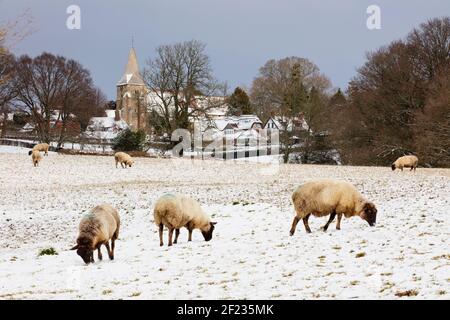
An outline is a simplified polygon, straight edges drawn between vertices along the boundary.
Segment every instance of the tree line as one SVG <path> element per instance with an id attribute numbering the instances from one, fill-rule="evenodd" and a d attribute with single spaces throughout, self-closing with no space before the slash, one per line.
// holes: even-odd
<path id="1" fill-rule="evenodd" d="M 345 93 L 340 90 L 330 92 L 331 83 L 326 76 L 320 73 L 318 67 L 309 60 L 297 57 L 269 61 L 261 68 L 250 89 L 250 97 L 257 114 L 264 120 L 273 115 L 278 115 L 285 119 L 284 125 L 288 125 L 300 114 L 306 121 L 310 133 L 304 137 L 304 142 L 299 149 L 306 159 L 311 152 L 318 148 L 317 140 L 338 151 L 344 164 L 357 165 L 387 165 L 401 155 L 410 154 L 419 155 L 422 165 L 437 167 L 450 167 L 450 17 L 430 19 L 411 31 L 405 39 L 398 40 L 367 54 L 366 61 L 357 71 L 356 76 L 351 80 Z M 292 135 L 299 134 L 293 131 L 280 135 L 286 162 L 292 143 Z M 323 132 L 322 136 L 313 133 Z"/>
<path id="2" fill-rule="evenodd" d="M 367 54 L 366 60 L 345 90 L 333 89 L 331 82 L 311 60 L 301 57 L 290 57 L 268 61 L 260 68 L 249 89 L 237 88 L 230 94 L 226 95 L 226 85 L 215 78 L 212 66 L 204 44 L 195 40 L 157 47 L 155 58 L 149 59 L 141 75 L 153 97 L 149 101 L 149 122 L 156 133 L 170 135 L 177 128 L 193 129 L 190 119 L 207 115 L 209 110 L 228 103 L 228 115 L 257 114 L 264 123 L 272 117 L 281 127 L 280 140 L 284 161 L 289 161 L 292 152 L 300 152 L 302 162 L 311 162 L 316 152 L 323 150 L 337 150 L 344 164 L 361 165 L 385 165 L 400 155 L 418 154 L 423 165 L 450 167 L 450 17 L 432 19 L 415 28 L 403 39 L 398 40 Z M 76 61 L 48 53 L 32 58 L 28 56 L 14 57 L 1 44 L 3 34 L 0 29 L 0 104 L 2 113 L 12 101 L 18 103 L 32 118 L 42 141 L 49 141 L 51 134 L 49 125 L 52 112 L 58 108 L 61 125 L 58 141 L 64 140 L 71 117 L 75 115 L 83 130 L 91 116 L 102 113 L 105 98 L 94 85 L 88 71 Z"/>
<path id="3" fill-rule="evenodd" d="M 35 57 L 25 55 L 18 57 L 14 56 L 5 46 L 7 30 L 0 28 L 0 111 L 2 115 L 2 135 L 6 134 L 7 124 L 7 114 L 13 111 L 18 111 L 25 114 L 25 117 L 31 120 L 39 140 L 45 142 L 56 141 L 59 147 L 70 135 L 76 135 L 85 130 L 92 116 L 103 116 L 106 98 L 99 88 L 95 86 L 88 70 L 75 60 L 45 52 Z"/>

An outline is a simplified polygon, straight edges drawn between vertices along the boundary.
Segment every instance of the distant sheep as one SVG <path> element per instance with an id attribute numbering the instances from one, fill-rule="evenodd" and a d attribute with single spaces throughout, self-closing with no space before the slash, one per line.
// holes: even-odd
<path id="1" fill-rule="evenodd" d="M 401 169 L 402 172 L 404 168 L 411 168 L 410 171 L 414 170 L 415 172 L 418 164 L 418 157 L 413 155 L 406 155 L 408 156 L 403 156 L 398 158 L 394 163 L 392 163 L 391 167 L 393 171 L 396 169 Z"/>
<path id="2" fill-rule="evenodd" d="M 118 238 L 120 225 L 120 219 L 117 210 L 109 205 L 106 204 L 97 206 L 81 219 L 79 226 L 79 235 L 77 239 L 77 244 L 70 250 L 77 250 L 77 254 L 81 257 L 86 264 L 93 263 L 94 261 L 93 253 L 96 248 L 98 251 L 98 259 L 102 261 L 101 245 L 105 245 L 110 259 L 113 260 L 114 256 L 115 240 Z M 111 240 L 111 249 L 109 245 L 109 240 Z"/>
<path id="3" fill-rule="evenodd" d="M 35 167 L 39 166 L 39 163 L 42 159 L 42 157 L 39 151 L 35 150 L 33 150 L 32 152 L 31 150 L 32 162 Z"/>
<path id="4" fill-rule="evenodd" d="M 116 167 L 117 169 L 119 163 L 121 164 L 122 168 L 126 168 L 127 166 L 132 167 L 133 163 L 134 165 L 134 161 L 131 157 L 131 156 L 126 153 L 122 152 L 118 152 L 113 156 L 115 157 Z"/>
<path id="5" fill-rule="evenodd" d="M 34 151 L 44 152 L 44 155 L 47 156 L 48 156 L 49 146 L 47 143 L 42 143 L 35 145 L 32 149 L 28 154 L 31 155 L 33 150 Z"/>
<path id="6" fill-rule="evenodd" d="M 340 223 L 343 214 L 347 218 L 354 216 L 359 216 L 368 222 L 370 226 L 374 226 L 376 222 L 376 218 L 377 210 L 374 204 L 365 199 L 352 184 L 346 182 L 334 180 L 315 180 L 306 183 L 296 189 L 293 194 L 292 198 L 296 213 L 290 232 L 291 237 L 295 232 L 296 226 L 300 219 L 302 219 L 307 233 L 311 232 L 308 224 L 308 220 L 311 214 L 317 217 L 330 215 L 328 222 L 322 228 L 325 232 L 337 214 L 338 216 L 336 229 L 340 230 Z"/>
<path id="7" fill-rule="evenodd" d="M 192 241 L 192 231 L 195 229 L 200 229 L 205 240 L 206 241 L 211 241 L 216 222 L 211 222 L 209 217 L 202 210 L 198 202 L 188 197 L 177 195 L 164 195 L 157 200 L 154 210 L 154 220 L 159 229 L 160 246 L 163 246 L 163 227 L 165 226 L 169 229 L 168 240 L 168 246 L 172 246 L 172 239 L 174 229 L 176 231 L 174 243 L 176 244 L 180 233 L 179 229 L 183 227 L 187 228 L 189 232 L 188 241 Z"/>

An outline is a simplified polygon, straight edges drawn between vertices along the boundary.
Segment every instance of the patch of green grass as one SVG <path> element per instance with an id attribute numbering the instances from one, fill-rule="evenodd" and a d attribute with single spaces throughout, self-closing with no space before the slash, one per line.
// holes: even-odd
<path id="1" fill-rule="evenodd" d="M 235 205 L 237 205 L 241 203 L 238 201 L 233 201 L 232 203 L 233 207 Z"/>
<path id="2" fill-rule="evenodd" d="M 50 255 L 58 255 L 57 251 L 52 247 L 44 249 L 43 249 L 39 252 L 39 256 Z"/>
<path id="3" fill-rule="evenodd" d="M 358 258 L 364 257 L 366 254 L 365 252 L 359 252 L 361 253 L 357 253 L 355 257 Z"/>

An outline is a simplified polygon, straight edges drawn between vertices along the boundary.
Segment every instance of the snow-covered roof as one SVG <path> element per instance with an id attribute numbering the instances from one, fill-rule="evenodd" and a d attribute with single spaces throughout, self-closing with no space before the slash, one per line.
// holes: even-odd
<path id="1" fill-rule="evenodd" d="M 301 117 L 288 118 L 279 116 L 275 116 L 270 118 L 269 119 L 264 126 L 265 129 L 270 129 L 268 126 L 269 123 L 273 123 L 279 130 L 283 130 L 287 129 L 288 131 L 292 131 L 293 127 L 293 125 L 297 128 L 301 127 L 301 129 L 306 130 L 308 130 L 308 126 L 306 121 Z"/>
<path id="2" fill-rule="evenodd" d="M 233 128 L 237 130 L 247 130 L 251 129 L 254 124 L 258 124 L 262 125 L 261 120 L 255 115 L 244 115 L 240 116 L 235 116 L 225 117 L 221 119 L 216 119 L 204 120 L 209 124 L 205 128 L 208 126 L 212 126 L 216 128 L 221 131 L 228 129 Z"/>
<path id="3" fill-rule="evenodd" d="M 111 118 L 115 118 L 115 110 L 107 109 L 105 111 L 107 117 Z"/>
<path id="4" fill-rule="evenodd" d="M 115 121 L 115 118 L 111 117 L 92 117 L 90 120 L 88 125 L 86 131 L 99 131 L 103 132 L 108 131 L 117 132 L 117 131 L 126 129 L 128 127 L 127 123 L 123 120 Z"/>

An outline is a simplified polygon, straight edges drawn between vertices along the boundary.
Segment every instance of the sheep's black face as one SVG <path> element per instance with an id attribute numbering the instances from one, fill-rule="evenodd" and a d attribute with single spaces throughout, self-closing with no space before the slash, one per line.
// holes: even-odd
<path id="1" fill-rule="evenodd" d="M 361 218 L 362 218 L 368 222 L 370 226 L 375 226 L 376 222 L 377 209 L 376 208 L 374 204 L 370 203 L 366 203 L 361 214 Z"/>
<path id="2" fill-rule="evenodd" d="M 88 264 L 92 262 L 94 262 L 93 255 L 92 241 L 89 238 L 83 237 L 77 239 L 77 245 L 70 249 L 72 250 L 77 250 L 77 254 L 81 257 L 86 264 Z"/>
<path id="3" fill-rule="evenodd" d="M 92 260 L 93 251 L 89 248 L 85 247 L 81 247 L 77 249 L 77 253 L 83 260 L 86 264 L 89 264 L 90 262 L 94 262 Z"/>
<path id="4" fill-rule="evenodd" d="M 32 153 L 31 149 L 28 154 L 29 155 L 33 154 Z"/>
<path id="5" fill-rule="evenodd" d="M 391 167 L 391 168 L 393 172 L 396 168 L 395 164 L 392 164 Z"/>
<path id="6" fill-rule="evenodd" d="M 206 231 L 202 231 L 202 233 L 204 237 L 205 241 L 210 241 L 212 239 L 212 235 L 215 227 L 213 226 L 217 223 L 215 222 L 210 222 L 210 227 L 209 231 L 205 232 Z"/>

